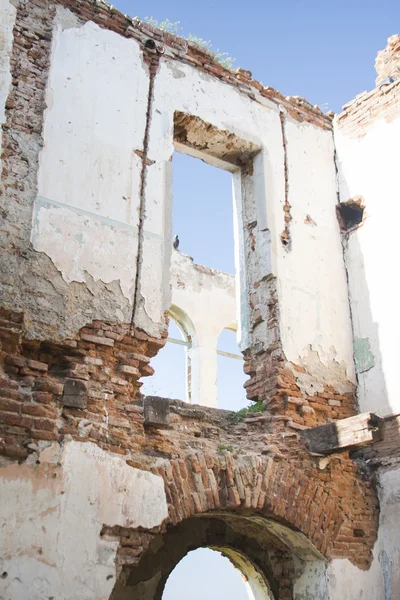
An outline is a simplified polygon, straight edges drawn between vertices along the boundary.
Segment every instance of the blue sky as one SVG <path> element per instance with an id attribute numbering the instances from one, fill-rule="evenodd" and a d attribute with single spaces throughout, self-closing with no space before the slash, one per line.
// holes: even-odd
<path id="1" fill-rule="evenodd" d="M 385 47 L 387 37 L 400 31 L 400 0 L 338 0 L 331 2 L 312 0 L 287 0 L 283 2 L 260 0 L 245 3 L 234 0 L 204 0 L 195 2 L 188 0 L 155 0 L 151 3 L 128 0 L 113 0 L 114 5 L 124 13 L 141 18 L 152 16 L 158 20 L 180 21 L 183 35 L 194 34 L 212 42 L 213 49 L 225 52 L 237 59 L 235 65 L 251 70 L 255 78 L 287 95 L 299 95 L 326 110 L 340 111 L 342 106 L 363 91 L 373 89 L 375 78 L 374 64 L 377 51 Z M 173 160 L 174 172 L 173 195 L 174 199 L 173 220 L 174 233 L 180 234 L 182 252 L 192 255 L 195 261 L 225 271 L 234 272 L 231 175 L 175 152 Z M 197 551 L 189 554 L 176 570 L 167 586 L 164 600 L 245 600 L 243 585 L 215 553 Z M 182 346 L 164 350 L 153 362 L 159 378 L 146 383 L 154 388 L 151 392 L 182 398 L 184 387 L 184 356 Z M 243 379 L 237 364 L 229 365 L 220 361 L 219 384 L 222 406 L 236 408 L 243 397 L 241 386 Z M 225 349 L 235 352 L 235 344 L 226 339 Z"/>
<path id="2" fill-rule="evenodd" d="M 377 51 L 385 47 L 387 37 L 398 32 L 400 19 L 400 3 L 396 0 L 337 0 L 333 3 L 319 0 L 287 0 L 283 2 L 255 0 L 248 4 L 234 0 L 203 0 L 199 2 L 178 0 L 143 2 L 128 0 L 113 0 L 113 4 L 124 13 L 141 18 L 152 16 L 159 20 L 180 21 L 184 35 L 191 33 L 212 41 L 214 47 L 228 53 L 237 59 L 236 64 L 253 72 L 254 77 L 288 95 L 301 95 L 314 104 L 328 104 L 333 111 L 339 112 L 342 105 L 362 91 L 374 87 L 374 62 Z"/>

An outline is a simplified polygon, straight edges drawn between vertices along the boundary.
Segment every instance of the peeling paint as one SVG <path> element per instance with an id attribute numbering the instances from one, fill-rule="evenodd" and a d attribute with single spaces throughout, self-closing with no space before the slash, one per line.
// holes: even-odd
<path id="1" fill-rule="evenodd" d="M 163 480 L 158 476 L 130 467 L 120 457 L 107 453 L 91 443 L 68 442 L 62 447 L 54 443 L 32 457 L 37 459 L 23 465 L 13 464 L 0 470 L 0 494 L 3 500 L 0 507 L 0 571 L 9 575 L 1 581 L 0 597 L 39 600 L 51 597 L 108 600 L 116 578 L 115 558 L 118 544 L 115 540 L 102 538 L 100 534 L 103 525 L 119 525 L 123 527 L 153 527 L 159 525 L 168 514 Z"/>
<path id="2" fill-rule="evenodd" d="M 324 392 L 324 385 L 332 386 L 339 394 L 351 393 L 354 392 L 354 383 L 348 378 L 348 366 L 343 360 L 340 364 L 336 359 L 334 349 L 329 355 L 325 355 L 320 351 L 314 350 L 310 346 L 306 355 L 300 358 L 297 363 L 304 368 L 304 372 L 299 372 L 294 364 L 290 362 L 289 366 L 296 378 L 296 382 L 302 392 L 312 396 L 318 392 Z"/>
<path id="3" fill-rule="evenodd" d="M 0 88 L 0 175 L 2 170 L 1 160 L 2 150 L 2 125 L 6 122 L 5 105 L 9 92 L 11 83 L 10 58 L 12 50 L 13 36 L 13 29 L 16 17 L 16 9 L 9 0 L 0 0 Z"/>
<path id="4" fill-rule="evenodd" d="M 390 225 L 398 223 L 400 215 L 399 203 L 395 200 L 396 194 L 393 175 L 398 168 L 397 151 L 400 129 L 400 121 L 397 98 L 399 82 L 378 88 L 359 98 L 335 119 L 335 140 L 337 149 L 340 202 L 345 203 L 355 198 L 367 207 L 368 218 L 345 238 L 345 257 L 349 278 L 349 294 L 353 319 L 355 360 L 357 364 L 359 387 L 358 395 L 361 410 L 376 412 L 382 416 L 400 411 L 400 400 L 398 392 L 398 355 L 392 349 L 397 348 L 400 337 L 400 322 L 397 317 L 400 298 L 400 278 L 394 274 L 392 258 L 398 255 L 398 236 L 390 234 Z M 390 114 L 390 122 L 386 119 Z"/>
<path id="5" fill-rule="evenodd" d="M 374 367 L 375 363 L 374 356 L 372 352 L 370 342 L 368 338 L 360 338 L 354 337 L 354 355 L 357 373 L 361 373 L 367 371 Z"/>

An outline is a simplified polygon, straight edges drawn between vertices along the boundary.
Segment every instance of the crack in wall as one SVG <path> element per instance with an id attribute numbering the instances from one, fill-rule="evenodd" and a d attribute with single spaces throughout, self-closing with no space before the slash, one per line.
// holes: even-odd
<path id="1" fill-rule="evenodd" d="M 154 87 L 156 75 L 160 60 L 160 56 L 158 51 L 155 52 L 145 47 L 143 50 L 143 56 L 144 62 L 149 66 L 149 85 L 147 102 L 146 121 L 143 142 L 143 150 L 140 154 L 142 161 L 142 167 L 140 177 L 139 208 L 138 235 L 135 281 L 134 286 L 134 293 L 132 305 L 131 328 L 133 328 L 137 309 L 139 302 L 144 300 L 139 291 L 142 269 L 144 237 L 144 224 L 146 216 L 146 189 L 147 167 L 153 163 L 148 158 L 148 150 L 152 108 L 154 96 Z"/>
<path id="2" fill-rule="evenodd" d="M 352 337 L 353 359 L 356 382 L 356 388 L 354 397 L 357 409 L 360 413 L 359 400 L 359 386 L 360 384 L 356 361 L 354 345 L 355 336 L 354 321 L 350 293 L 350 286 L 349 273 L 347 263 L 346 253 L 347 249 L 349 234 L 348 232 L 345 233 L 341 232 L 341 243 L 343 260 L 346 280 L 347 291 Z M 337 206 L 340 202 L 339 171 L 335 138 L 332 134 L 334 148 L 333 155 L 336 184 Z"/>
<path id="3" fill-rule="evenodd" d="M 292 216 L 290 211 L 291 207 L 289 200 L 289 177 L 288 154 L 287 150 L 286 123 L 286 116 L 285 118 L 286 111 L 281 105 L 279 113 L 281 126 L 284 157 L 285 192 L 285 199 L 283 207 L 284 213 L 284 220 L 285 224 L 284 229 L 280 235 L 281 241 L 287 251 L 292 250 L 292 242 L 290 230 L 290 223 L 292 220 Z"/>

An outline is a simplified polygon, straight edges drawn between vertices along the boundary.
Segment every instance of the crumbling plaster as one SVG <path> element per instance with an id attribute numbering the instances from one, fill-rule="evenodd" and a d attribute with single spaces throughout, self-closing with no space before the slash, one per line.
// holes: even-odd
<path id="1" fill-rule="evenodd" d="M 0 199 L 2 218 L 0 222 L 0 247 L 1 300 L 4 307 L 25 311 L 26 337 L 57 340 L 73 337 L 81 327 L 96 318 L 129 323 L 133 305 L 122 293 L 120 280 L 115 279 L 108 283 L 95 279 L 85 268 L 85 264 L 77 265 L 70 256 L 67 260 L 68 267 L 72 265 L 75 271 L 85 272 L 85 284 L 75 281 L 67 284 L 51 258 L 47 254 L 33 250 L 31 242 L 32 220 L 35 214 L 34 203 L 37 196 L 38 164 L 42 143 L 43 113 L 46 109 L 45 96 L 50 61 L 52 32 L 53 28 L 76 28 L 77 20 L 70 11 L 59 8 L 55 16 L 46 4 L 31 6 L 26 11 L 20 1 L 11 61 L 13 72 L 13 84 L 6 109 L 7 124 L 2 130 L 2 141 L 4 152 Z M 58 257 L 72 238 L 67 238 L 65 246 L 59 232 L 52 228 L 54 245 L 48 252 Z M 12 41 L 12 22 L 7 30 Z M 85 236 L 75 231 L 79 239 L 83 240 Z M 74 180 L 74 173 L 68 172 L 69 179 Z M 83 249 L 75 239 L 75 248 Z M 90 258 L 96 266 L 96 259 L 92 254 Z M 7 24 L 7 19 L 2 19 L 0 25 Z M 61 112 L 65 108 L 61 100 Z"/>
<path id="2" fill-rule="evenodd" d="M 235 280 L 234 276 L 194 264 L 192 258 L 175 250 L 172 254 L 171 270 L 172 305 L 181 309 L 189 320 L 189 327 L 184 323 L 192 340 L 192 345 L 188 352 L 191 370 L 191 403 L 217 407 L 217 349 L 218 339 L 224 328 L 236 328 L 237 317 L 236 313 Z"/>
<path id="3" fill-rule="evenodd" d="M 236 89 L 193 67 L 162 57 L 155 81 L 154 95 L 149 144 L 149 158 L 156 163 L 148 168 L 148 180 L 152 180 L 152 189 L 163 190 L 162 173 L 170 167 L 169 160 L 174 150 L 174 112 L 178 111 L 196 116 L 220 130 L 229 132 L 261 149 L 271 177 L 267 181 L 264 172 L 259 169 L 254 173 L 254 179 L 259 183 L 257 199 L 260 209 L 265 213 L 265 198 L 273 195 L 279 207 L 281 191 L 281 183 L 283 175 L 283 154 L 281 144 L 281 131 L 278 111 L 276 105 L 266 100 L 267 108 L 251 100 Z M 243 258 L 236 266 L 239 279 L 239 287 L 243 296 L 240 303 L 244 311 L 242 315 L 242 347 L 249 345 L 250 317 L 246 299 L 251 279 L 260 279 L 268 273 L 249 274 Z M 202 158 L 207 162 L 234 172 L 235 167 L 203 153 Z M 168 191 L 164 188 L 162 198 L 158 192 L 158 203 L 161 205 L 170 202 Z M 276 210 L 276 204 L 271 202 L 268 206 L 268 216 L 270 220 L 274 218 L 273 214 Z M 147 198 L 151 202 L 157 202 L 157 196 Z M 241 205 L 242 199 L 239 194 L 235 201 Z M 238 214 L 242 213 L 244 207 L 239 206 Z M 193 153 L 190 148 L 185 148 L 189 155 Z M 277 219 L 282 218 L 278 210 Z M 239 252 L 244 252 L 243 245 Z M 264 229 L 267 226 L 264 218 Z M 244 227 L 241 221 L 239 228 Z M 269 143 L 263 143 L 267 138 Z"/>
<path id="4" fill-rule="evenodd" d="M 289 186 L 289 201 L 292 219 L 290 223 L 291 251 L 280 251 L 278 268 L 279 278 L 278 292 L 280 299 L 280 327 L 283 349 L 287 359 L 295 363 L 301 362 L 311 375 L 318 377 L 320 369 L 327 367 L 334 372 L 343 371 L 332 379 L 355 381 L 352 353 L 352 336 L 346 280 L 339 230 L 335 212 L 337 200 L 334 160 L 334 145 L 331 133 L 311 125 L 300 126 L 288 119 L 286 127 Z"/>
<path id="5" fill-rule="evenodd" d="M 0 469 L 0 493 L 2 500 L 0 508 L 0 545 L 1 549 L 0 570 L 3 574 L 0 580 L 0 599 L 37 600 L 53 597 L 63 600 L 84 599 L 108 600 L 116 579 L 115 558 L 119 541 L 100 536 L 103 525 L 151 528 L 161 524 L 167 515 L 167 507 L 163 481 L 160 477 L 128 466 L 120 457 L 103 451 L 94 444 L 71 441 L 61 445 L 39 442 L 37 451 L 22 465 L 12 464 Z"/>
<path id="6" fill-rule="evenodd" d="M 359 363 L 358 378 L 359 385 L 358 394 L 361 411 L 374 411 L 381 415 L 400 412 L 398 389 L 398 363 L 396 349 L 400 338 L 400 325 L 397 316 L 400 299 L 400 282 L 393 270 L 393 260 L 398 254 L 396 231 L 391 231 L 389 225 L 393 228 L 400 218 L 399 203 L 394 200 L 393 175 L 398 170 L 398 141 L 400 133 L 400 118 L 389 121 L 383 117 L 377 118 L 367 127 L 358 129 L 358 134 L 346 131 L 346 121 L 342 124 L 339 117 L 335 127 L 335 139 L 337 150 L 340 197 L 341 203 L 360 195 L 365 205 L 366 217 L 361 227 L 344 236 L 343 242 L 349 282 L 349 291 L 355 342 L 356 364 Z M 368 352 L 370 359 L 367 364 L 357 357 L 362 352 Z"/>
<path id="7" fill-rule="evenodd" d="M 234 171 L 234 182 L 237 219 L 244 219 L 244 213 L 254 211 L 257 224 L 256 248 L 259 258 L 254 271 L 243 253 L 243 246 L 237 253 L 238 286 L 244 296 L 240 300 L 242 322 L 241 345 L 243 349 L 260 340 L 252 338 L 248 300 L 253 284 L 271 276 L 277 277 L 281 308 L 280 326 L 284 352 L 294 362 L 307 355 L 310 343 L 320 354 L 320 360 L 326 364 L 333 360 L 345 364 L 346 376 L 354 381 L 350 322 L 346 281 L 338 227 L 335 216 L 336 192 L 333 139 L 330 132 L 309 124 L 299 124 L 286 115 L 286 130 L 289 182 L 289 201 L 292 205 L 293 221 L 290 226 L 294 249 L 288 253 L 283 247 L 280 240 L 284 217 L 285 181 L 283 142 L 280 114 L 276 106 L 266 100 L 263 105 L 250 100 L 235 89 L 187 65 L 178 65 L 166 57 L 161 60 L 155 83 L 154 102 L 150 133 L 149 156 L 156 163 L 149 167 L 148 179 L 152 181 L 152 188 L 162 189 L 162 171 L 169 168 L 169 160 L 173 150 L 173 111 L 180 111 L 195 115 L 219 129 L 229 131 L 261 148 L 254 162 L 253 185 L 250 193 L 244 198 L 239 171 Z M 312 214 L 317 225 L 311 226 L 304 223 L 308 213 Z M 244 225 L 243 221 L 236 225 L 238 242 L 241 238 L 239 231 Z M 218 162 L 203 154 L 203 159 L 219 166 Z M 164 198 L 158 202 L 168 202 L 168 191 L 164 189 Z M 309 331 L 315 331 L 312 341 Z M 151 196 L 148 201 L 157 201 Z M 232 171 L 229 164 L 224 167 Z"/>
<path id="8" fill-rule="evenodd" d="M 5 106 L 9 91 L 11 82 L 10 62 L 10 58 L 12 50 L 13 36 L 13 28 L 16 17 L 16 10 L 10 0 L 0 0 L 0 174 L 1 172 L 2 134 L 1 127 L 6 122 Z"/>
<path id="9" fill-rule="evenodd" d="M 43 134 L 44 144 L 40 157 L 38 177 L 38 196 L 36 200 L 32 241 L 35 249 L 46 253 L 61 272 L 65 281 L 85 282 L 87 272 L 96 280 L 106 282 L 119 281 L 125 297 L 132 302 L 136 272 L 138 210 L 140 179 L 142 162 L 135 150 L 142 151 L 147 106 L 148 76 L 142 60 L 139 44 L 89 22 L 82 26 L 64 29 L 58 24 L 53 34 L 51 65 L 46 95 L 45 124 Z"/>
<path id="10" fill-rule="evenodd" d="M 30 122 L 30 132 L 5 129 L 12 174 L 10 189 L 18 177 L 25 185 L 10 192 L 7 218 L 7 255 L 4 261 L 5 305 L 24 311 L 29 336 L 43 340 L 70 336 L 92 319 L 128 321 L 134 291 L 140 299 L 135 325 L 159 335 L 164 311 L 170 305 L 171 189 L 174 114 L 177 110 L 192 114 L 261 148 L 246 176 L 225 163 L 218 165 L 233 171 L 239 240 L 254 233 L 254 248 L 238 249 L 243 323 L 242 347 L 258 342 L 265 345 L 261 326 L 252 332 L 251 315 L 246 299 L 255 284 L 276 278 L 278 284 L 280 332 L 287 359 L 300 363 L 320 381 L 329 382 L 329 364 L 340 379 L 352 376 L 346 284 L 335 216 L 334 158 L 331 133 L 310 124 L 300 124 L 267 99 L 257 103 L 204 71 L 161 57 L 150 105 L 147 72 L 138 44 L 89 23 L 81 28 L 68 11 L 59 10 L 50 58 L 52 66 L 42 141 L 40 90 L 45 88 L 49 13 L 39 1 L 31 11 L 20 11 L 21 28 L 29 32 L 31 17 L 42 36 L 34 49 L 44 56 L 25 90 L 35 89 L 34 100 L 18 107 Z M 114 582 L 117 540 L 100 536 L 102 525 L 150 528 L 159 525 L 168 513 L 162 478 L 128 467 L 124 460 L 98 448 L 91 441 L 84 444 L 65 440 L 63 447 L 38 442 L 28 460 L 19 466 L 15 463 L 0 469 L 6 542 L 1 544 L 9 553 L 0 569 L 5 597 L 39 600 L 53 593 L 61 598 L 108 598 Z M 314 593 L 330 593 L 332 599 L 392 600 L 399 586 L 396 531 L 399 484 L 397 472 L 381 472 L 381 527 L 372 569 L 365 574 L 345 561 L 333 560 L 327 573 L 319 571 Z M 371 138 L 365 155 L 345 140 L 338 143 L 339 173 L 357 165 L 352 185 L 359 187 L 360 155 L 373 172 L 372 147 L 390 138 L 385 134 Z M 140 179 L 145 163 L 143 256 L 136 253 Z M 284 512 L 294 489 L 294 475 L 284 477 L 294 457 L 288 457 L 275 481 L 289 485 L 281 499 Z M 187 433 L 199 449 L 205 442 L 200 428 L 193 433 L 184 424 L 175 437 L 168 429 L 165 445 Z M 32 67 L 19 44 L 14 44 L 15 79 Z M 88 63 L 79 65 L 93 86 L 93 91 L 75 70 L 75 82 L 65 72 L 86 56 Z M 290 211 L 290 249 L 280 244 L 286 211 Z M 346 556 L 360 551 L 359 536 L 350 528 Z M 22 423 L 23 414 L 8 412 L 16 404 L 4 399 L 9 423 Z M 36 252 L 26 246 L 34 196 L 36 200 L 32 237 Z M 308 520 L 322 505 L 310 490 L 313 511 L 302 511 Z M 147 107 L 150 111 L 149 147 L 144 148 Z M 112 448 L 120 450 L 119 439 L 133 439 L 117 429 Z M 326 508 L 340 496 L 340 481 L 336 492 L 327 492 Z M 158 445 L 162 436 L 155 435 L 155 455 L 174 447 Z M 123 116 L 117 114 L 115 86 L 123 100 Z M 239 436 L 254 444 L 255 435 L 241 428 Z M 89 144 L 91 154 L 84 168 L 79 159 Z M 42 142 L 38 192 L 36 186 L 36 164 Z M 291 429 L 286 430 L 283 452 L 290 448 Z M 138 260 L 141 270 L 138 289 L 133 290 Z M 32 395 L 28 409 L 38 410 L 37 397 Z M 273 418 L 263 414 L 260 421 L 249 421 L 244 428 Z M 88 422 L 77 417 L 77 431 L 82 430 Z M 11 367 L 10 373 L 22 378 L 21 368 Z M 77 95 L 87 113 L 73 105 Z M 113 147 L 114 128 L 118 134 L 118 148 Z M 65 247 L 74 249 L 72 258 L 64 255 Z M 356 501 L 347 514 L 358 515 Z M 194 482 L 203 485 L 198 467 Z M 69 139 L 65 156 L 61 138 Z M 34 429 L 44 438 L 49 430 Z M 257 465 L 265 460 L 259 455 L 253 459 Z M 60 410 L 60 399 L 49 398 Z M 260 295 L 260 303 L 266 311 L 266 299 Z M 59 417 L 56 427 L 58 437 L 62 421 Z M 382 304 L 387 313 L 395 306 Z M 365 548 L 372 540 L 372 533 L 365 541 Z M 376 197 L 379 183 L 373 180 Z M 64 155 L 67 166 L 58 161 Z M 6 340 L 13 336 L 5 329 Z M 117 55 L 119 66 L 111 62 Z"/>
<path id="11" fill-rule="evenodd" d="M 239 336 L 242 350 L 259 343 L 266 348 L 271 343 L 265 326 L 253 327 L 248 297 L 261 282 L 271 277 L 277 279 L 280 305 L 280 329 L 284 354 L 293 362 L 306 361 L 310 346 L 326 366 L 332 360 L 345 365 L 348 379 L 352 379 L 352 359 L 346 285 L 337 225 L 334 216 L 335 186 L 331 132 L 311 124 L 299 123 L 272 101 L 259 97 L 256 102 L 235 88 L 198 69 L 163 56 L 149 83 L 149 71 L 138 43 L 89 22 L 79 26 L 67 11 L 58 9 L 52 43 L 37 191 L 31 237 L 34 249 L 49 257 L 66 284 L 100 285 L 99 291 L 110 285 L 117 290 L 124 319 L 134 304 L 134 325 L 158 337 L 163 327 L 163 313 L 170 305 L 169 275 L 171 244 L 171 187 L 173 164 L 170 160 L 174 150 L 174 114 L 178 111 L 197 117 L 259 151 L 254 159 L 252 174 L 243 175 L 238 168 L 209 155 L 201 157 L 233 172 L 237 248 L 236 256 L 241 313 Z M 280 238 L 289 204 L 291 245 L 289 251 L 283 246 Z M 264 321 L 268 319 L 266 302 L 260 287 L 259 307 Z M 250 226 L 255 248 L 247 255 L 244 246 Z M 138 223 L 143 223 L 140 257 L 138 253 Z M 314 225 L 305 224 L 306 215 L 311 215 Z M 309 331 L 315 332 L 311 341 Z"/>
<path id="12" fill-rule="evenodd" d="M 400 496 L 400 469 L 382 470 L 378 475 L 378 489 L 380 504 L 380 518 L 378 536 L 373 552 L 374 557 L 371 567 L 367 572 L 361 571 L 346 559 L 332 561 L 328 569 L 328 578 L 330 593 L 330 600 L 351 600 L 358 598 L 365 600 L 393 600 L 397 598 L 400 587 L 400 575 L 398 567 L 400 559 L 400 551 L 398 541 L 399 506 Z"/>

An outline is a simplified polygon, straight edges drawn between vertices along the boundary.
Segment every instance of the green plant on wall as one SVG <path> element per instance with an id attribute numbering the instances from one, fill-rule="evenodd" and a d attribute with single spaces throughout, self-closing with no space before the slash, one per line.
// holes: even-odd
<path id="1" fill-rule="evenodd" d="M 179 31 L 181 30 L 180 21 L 173 22 L 168 19 L 166 19 L 160 22 L 153 17 L 144 17 L 144 21 L 153 27 L 170 33 L 175 35 L 179 35 Z"/>
<path id="2" fill-rule="evenodd" d="M 235 59 L 231 57 L 228 53 L 222 52 L 218 49 L 215 52 L 212 48 L 212 42 L 190 33 L 186 38 L 190 42 L 210 52 L 215 60 L 216 60 L 224 67 L 230 70 L 234 68 Z M 145 17 L 144 21 L 153 27 L 170 33 L 174 35 L 179 35 L 182 28 L 179 21 L 174 22 L 167 19 L 159 21 L 153 17 Z"/>
<path id="3" fill-rule="evenodd" d="M 228 444 L 222 444 L 217 446 L 217 451 L 220 452 L 226 451 L 231 452 L 233 451 L 233 446 Z"/>
<path id="4" fill-rule="evenodd" d="M 264 411 L 264 405 L 260 400 L 251 405 L 236 412 L 232 413 L 231 418 L 233 422 L 237 423 L 241 421 L 247 417 L 252 415 L 251 414 Z"/>

